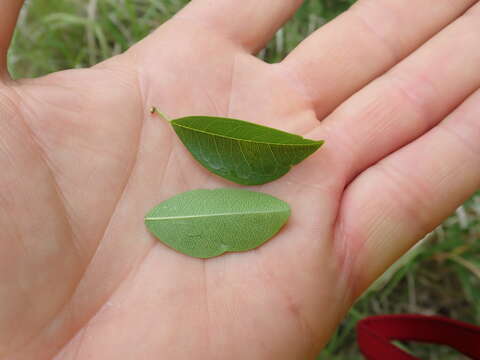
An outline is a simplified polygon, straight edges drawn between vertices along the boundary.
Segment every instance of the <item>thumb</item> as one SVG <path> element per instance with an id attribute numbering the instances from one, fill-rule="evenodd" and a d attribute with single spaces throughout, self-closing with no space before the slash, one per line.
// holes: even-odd
<path id="1" fill-rule="evenodd" d="M 0 77 L 3 78 L 7 75 L 6 57 L 7 53 L 15 27 L 19 12 L 23 4 L 24 0 L 9 0 L 5 1 L 1 1 L 0 6 Z"/>

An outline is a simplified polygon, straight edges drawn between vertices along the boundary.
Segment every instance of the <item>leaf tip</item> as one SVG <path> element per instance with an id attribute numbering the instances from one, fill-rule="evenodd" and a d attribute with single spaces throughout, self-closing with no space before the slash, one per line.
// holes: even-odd
<path id="1" fill-rule="evenodd" d="M 311 145 L 314 152 L 321 148 L 325 143 L 325 141 L 323 140 L 309 140 L 312 141 Z"/>

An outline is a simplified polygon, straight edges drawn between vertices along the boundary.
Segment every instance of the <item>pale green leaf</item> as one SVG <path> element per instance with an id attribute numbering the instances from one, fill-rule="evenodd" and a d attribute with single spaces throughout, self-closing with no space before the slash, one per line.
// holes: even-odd
<path id="1" fill-rule="evenodd" d="M 145 218 L 146 225 L 150 232 L 164 243 L 182 253 L 199 258 L 208 258 L 220 255 L 226 252 L 235 252 L 251 250 L 259 246 L 275 235 L 287 221 L 290 215 L 290 208 L 288 204 L 272 196 L 258 192 L 236 189 L 217 189 L 215 190 L 194 190 L 177 195 L 163 202 L 150 211 Z"/>

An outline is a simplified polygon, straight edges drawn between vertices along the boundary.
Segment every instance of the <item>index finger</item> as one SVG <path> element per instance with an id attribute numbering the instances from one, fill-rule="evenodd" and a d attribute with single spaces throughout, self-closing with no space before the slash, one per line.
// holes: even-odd
<path id="1" fill-rule="evenodd" d="M 177 17 L 186 17 L 199 23 L 202 23 L 225 36 L 235 43 L 241 46 L 250 52 L 255 52 L 264 47 L 266 43 L 285 22 L 294 14 L 298 7 L 302 4 L 303 0 L 197 0 L 191 2 L 188 6 L 177 15 Z"/>

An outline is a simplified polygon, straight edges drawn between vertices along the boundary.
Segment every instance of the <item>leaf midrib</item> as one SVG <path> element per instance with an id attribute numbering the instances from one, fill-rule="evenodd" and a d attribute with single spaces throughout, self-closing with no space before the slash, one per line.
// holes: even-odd
<path id="1" fill-rule="evenodd" d="M 224 216 L 245 215 L 268 214 L 270 214 L 288 212 L 288 210 L 279 210 L 275 211 L 269 211 L 247 212 L 249 213 L 241 212 L 223 213 L 219 213 L 203 215 L 192 215 L 182 216 L 162 217 L 147 217 L 146 216 L 145 221 L 152 221 L 171 220 L 196 218 L 211 217 Z"/>
<path id="2" fill-rule="evenodd" d="M 300 135 L 292 134 L 285 132 L 285 134 L 297 136 L 301 138 L 306 141 L 311 141 L 311 143 L 301 144 L 276 143 L 260 141 L 250 140 L 238 138 L 210 132 L 190 127 L 176 123 L 174 125 L 190 131 L 198 132 L 212 136 L 226 139 L 230 140 L 241 141 L 245 142 L 263 144 L 267 145 L 286 146 L 306 147 L 315 146 L 320 146 L 324 144 L 324 140 L 314 140 L 306 139 Z M 281 130 L 276 130 L 279 131 Z"/>

